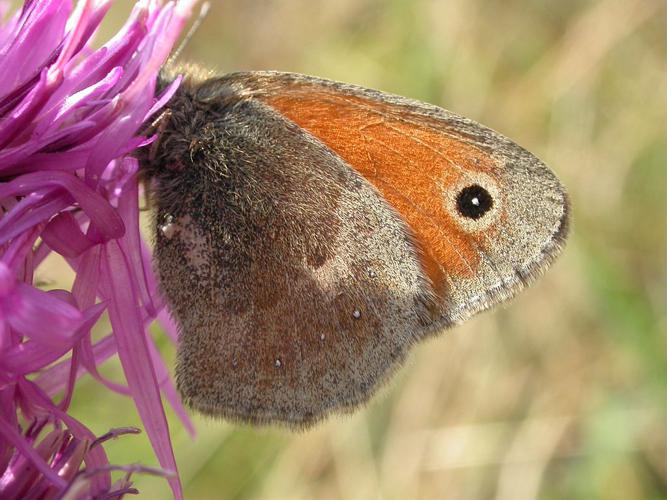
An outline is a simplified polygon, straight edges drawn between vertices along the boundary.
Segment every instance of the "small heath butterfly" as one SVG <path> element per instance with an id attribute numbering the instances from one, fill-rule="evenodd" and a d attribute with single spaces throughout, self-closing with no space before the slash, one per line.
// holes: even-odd
<path id="1" fill-rule="evenodd" d="M 176 378 L 185 403 L 203 413 L 252 424 L 280 424 L 302 429 L 335 412 L 348 412 L 365 402 L 397 370 L 414 344 L 513 296 L 547 268 L 564 244 L 568 223 L 568 197 L 555 175 L 535 156 L 503 136 L 475 122 L 435 106 L 378 91 L 299 74 L 276 72 L 247 72 L 216 76 L 194 67 L 165 70 L 158 87 L 163 88 L 181 71 L 187 75 L 168 105 L 152 150 L 140 159 L 144 176 L 149 180 L 156 211 L 155 265 L 163 293 L 180 328 Z"/>

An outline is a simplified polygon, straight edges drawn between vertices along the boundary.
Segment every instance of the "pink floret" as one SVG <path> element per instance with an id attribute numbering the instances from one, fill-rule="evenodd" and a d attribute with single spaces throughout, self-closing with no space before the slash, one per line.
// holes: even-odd
<path id="1" fill-rule="evenodd" d="M 195 0 L 164 2 L 156 0 L 138 1 L 124 27 L 110 40 L 97 49 L 91 42 L 113 0 L 81 0 L 74 6 L 68 0 L 27 0 L 21 9 L 6 18 L 0 29 L 0 498 L 90 498 L 98 494 L 114 498 L 131 491 L 130 475 L 135 471 L 156 472 L 167 477 L 176 499 L 182 495 L 161 396 L 171 404 L 190 432 L 192 428 L 147 328 L 156 320 L 162 322 L 173 340 L 173 328 L 152 274 L 150 253 L 139 232 L 139 205 L 138 165 L 131 152 L 151 141 L 139 135 L 142 125 L 163 106 L 169 96 L 155 96 L 156 77 L 186 21 Z M 161 468 L 111 466 L 101 443 L 85 425 L 67 414 L 77 379 L 86 372 L 113 391 L 132 397 Z M 39 267 L 50 253 L 60 254 L 76 274 L 71 290 L 51 290 L 35 282 Z M 117 354 L 128 385 L 107 380 L 98 372 L 98 365 Z M 105 310 L 111 322 L 111 332 L 94 343 L 90 331 Z M 112 470 L 126 471 L 125 479 L 111 484 Z M 0 13 L 8 11 L 7 3 L 0 3 Z"/>

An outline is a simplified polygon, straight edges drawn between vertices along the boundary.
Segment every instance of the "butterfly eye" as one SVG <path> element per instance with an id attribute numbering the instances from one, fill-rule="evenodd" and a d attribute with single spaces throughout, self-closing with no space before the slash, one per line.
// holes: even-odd
<path id="1" fill-rule="evenodd" d="M 462 189 L 458 194 L 456 200 L 456 206 L 459 213 L 463 216 L 475 220 L 479 219 L 493 207 L 493 199 L 490 193 L 484 188 L 477 184 L 473 184 Z"/>

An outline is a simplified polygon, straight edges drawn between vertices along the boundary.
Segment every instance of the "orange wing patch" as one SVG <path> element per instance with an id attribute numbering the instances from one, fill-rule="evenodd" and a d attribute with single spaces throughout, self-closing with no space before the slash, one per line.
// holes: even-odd
<path id="1" fill-rule="evenodd" d="M 482 172 L 494 176 L 495 161 L 478 148 L 453 135 L 428 125 L 429 118 L 413 114 L 398 106 L 350 95 L 337 94 L 321 89 L 311 90 L 306 87 L 261 97 L 263 101 L 323 142 L 371 183 L 400 214 L 412 229 L 420 246 L 422 266 L 440 295 L 447 289 L 446 274 L 470 277 L 476 272 L 480 257 L 476 243 L 469 233 L 462 229 L 446 209 L 444 197 L 446 187 L 463 181 L 467 172 Z"/>

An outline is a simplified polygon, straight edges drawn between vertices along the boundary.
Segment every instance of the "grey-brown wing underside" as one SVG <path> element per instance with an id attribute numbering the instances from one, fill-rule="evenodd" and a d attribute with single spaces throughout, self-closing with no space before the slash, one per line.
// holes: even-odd
<path id="1" fill-rule="evenodd" d="M 169 238 L 159 233 L 156 244 L 157 265 L 162 287 L 181 328 L 177 367 L 178 386 L 188 404 L 205 413 L 252 423 L 283 423 L 299 427 L 317 421 L 332 411 L 349 409 L 368 399 L 381 382 L 395 369 L 429 321 L 429 289 L 405 223 L 369 184 L 328 149 L 262 103 L 252 100 L 237 100 L 202 118 L 199 142 L 190 150 L 194 168 L 186 168 L 172 181 L 164 180 L 158 200 L 159 220 L 171 215 L 174 229 Z"/>

